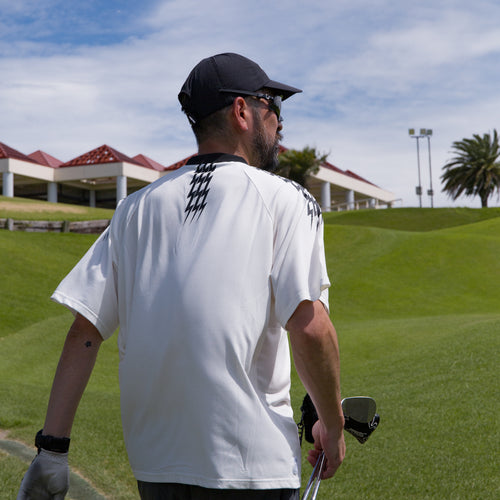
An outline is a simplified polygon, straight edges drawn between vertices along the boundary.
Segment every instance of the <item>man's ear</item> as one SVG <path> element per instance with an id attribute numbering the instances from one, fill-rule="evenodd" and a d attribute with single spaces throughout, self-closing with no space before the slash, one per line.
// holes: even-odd
<path id="1" fill-rule="evenodd" d="M 237 130 L 241 132 L 245 132 L 249 130 L 251 122 L 252 116 L 250 107 L 243 97 L 239 96 L 240 97 L 235 98 L 231 107 L 231 114 L 230 112 L 231 119 Z"/>

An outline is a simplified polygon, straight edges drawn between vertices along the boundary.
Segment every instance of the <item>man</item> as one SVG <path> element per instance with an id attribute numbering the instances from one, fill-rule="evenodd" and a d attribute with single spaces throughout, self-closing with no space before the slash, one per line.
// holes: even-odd
<path id="1" fill-rule="evenodd" d="M 271 80 L 255 62 L 231 52 L 204 59 L 191 71 L 178 96 L 198 141 L 198 154 L 182 168 L 126 198 L 117 209 L 110 226 L 55 291 L 53 299 L 71 309 L 77 316 L 68 334 L 53 385 L 44 428 L 36 438 L 40 452 L 24 479 L 19 498 L 44 498 L 41 493 L 57 487 L 65 493 L 69 436 L 76 409 L 93 367 L 99 347 L 119 327 L 121 409 L 125 444 L 142 499 L 211 499 L 298 499 L 300 480 L 300 447 L 289 399 L 290 365 L 288 342 L 285 329 L 289 331 L 296 369 L 317 408 L 319 420 L 315 425 L 315 449 L 308 459 L 314 464 L 321 449 L 328 459 L 322 478 L 332 477 L 343 459 L 345 450 L 340 399 L 338 345 L 335 331 L 328 315 L 328 282 L 323 245 L 323 224 L 319 207 L 310 194 L 297 185 L 267 172 L 276 163 L 281 129 L 281 102 L 301 90 Z"/>

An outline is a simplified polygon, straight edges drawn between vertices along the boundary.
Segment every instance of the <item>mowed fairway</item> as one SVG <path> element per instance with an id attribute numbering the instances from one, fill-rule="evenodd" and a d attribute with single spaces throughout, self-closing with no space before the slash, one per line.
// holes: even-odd
<path id="1" fill-rule="evenodd" d="M 382 423 L 364 446 L 347 434 L 347 458 L 335 478 L 322 483 L 318 499 L 427 499 L 495 499 L 500 497 L 498 474 L 499 411 L 498 364 L 500 317 L 500 211 L 495 209 L 397 209 L 325 214 L 325 235 L 328 267 L 333 285 L 330 292 L 331 313 L 341 344 L 343 396 L 370 395 L 376 399 Z M 31 445 L 35 432 L 42 426 L 52 378 L 65 335 L 73 317 L 60 306 L 50 303 L 49 296 L 57 284 L 94 240 L 95 236 L 68 234 L 34 234 L 0 231 L 0 258 L 2 272 L 0 286 L 0 429 L 8 432 L 8 439 L 18 439 Z M 102 346 L 98 362 L 79 411 L 72 434 L 70 464 L 111 499 L 138 498 L 121 437 L 117 372 L 116 336 Z M 0 451 L 0 498 L 13 499 L 27 464 Z M 304 391 L 294 372 L 292 397 L 297 419 Z M 304 461 L 303 477 L 305 482 L 312 468 Z M 303 444 L 304 456 L 309 445 Z"/>

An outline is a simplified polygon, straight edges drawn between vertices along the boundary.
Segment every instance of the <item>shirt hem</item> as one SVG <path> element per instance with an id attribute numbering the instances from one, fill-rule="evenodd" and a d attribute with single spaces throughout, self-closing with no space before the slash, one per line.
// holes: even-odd
<path id="1" fill-rule="evenodd" d="M 173 473 L 151 473 L 134 471 L 134 475 L 137 480 L 146 482 L 177 483 L 193 485 L 206 488 L 221 489 L 253 489 L 257 490 L 274 489 L 296 489 L 300 487 L 300 480 L 298 477 L 286 478 L 246 479 L 221 479 L 209 478 Z"/>

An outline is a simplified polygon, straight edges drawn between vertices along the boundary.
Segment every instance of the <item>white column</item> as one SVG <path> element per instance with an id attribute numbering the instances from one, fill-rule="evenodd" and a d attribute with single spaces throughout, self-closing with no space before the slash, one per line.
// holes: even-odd
<path id="1" fill-rule="evenodd" d="M 96 206 L 96 191 L 94 190 L 90 190 L 89 193 L 89 206 L 93 208 L 97 207 Z"/>
<path id="2" fill-rule="evenodd" d="M 346 193 L 346 198 L 347 210 L 353 210 L 355 207 L 355 200 L 354 191 L 352 190 L 348 190 Z"/>
<path id="3" fill-rule="evenodd" d="M 57 183 L 55 182 L 49 182 L 48 184 L 47 195 L 47 199 L 48 201 L 53 203 L 57 203 L 58 199 L 57 187 Z"/>
<path id="4" fill-rule="evenodd" d="M 321 186 L 321 205 L 322 211 L 327 212 L 331 211 L 331 196 L 330 183 L 328 182 L 323 182 Z"/>
<path id="5" fill-rule="evenodd" d="M 116 201 L 117 205 L 122 199 L 126 198 L 127 194 L 127 180 L 126 176 L 120 175 L 121 176 L 117 176 L 116 183 Z"/>
<path id="6" fill-rule="evenodd" d="M 2 192 L 3 196 L 10 197 L 14 197 L 14 176 L 13 172 L 4 172 L 3 175 L 3 188 Z"/>

